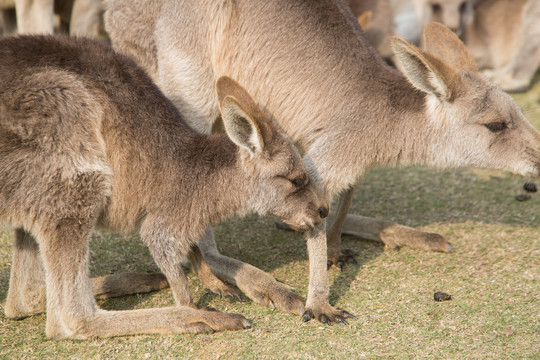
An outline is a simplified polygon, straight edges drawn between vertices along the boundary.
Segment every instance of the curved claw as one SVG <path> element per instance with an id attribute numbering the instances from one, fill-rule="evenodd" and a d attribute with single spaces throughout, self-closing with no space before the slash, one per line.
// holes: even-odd
<path id="1" fill-rule="evenodd" d="M 314 318 L 314 317 L 313 313 L 309 310 L 307 310 L 303 313 L 302 317 L 302 321 L 305 322 L 307 322 Z"/>
<path id="2" fill-rule="evenodd" d="M 330 320 L 325 314 L 321 314 L 318 319 L 320 322 L 325 323 L 330 326 L 332 326 L 332 324 Z"/>
<path id="3" fill-rule="evenodd" d="M 302 318 L 302 322 L 307 322 L 314 318 L 315 318 L 322 323 L 332 326 L 334 322 L 340 322 L 346 325 L 350 325 L 346 318 L 352 318 L 356 319 L 356 317 L 348 312 L 339 308 L 331 308 L 329 309 L 323 310 L 319 313 L 318 311 L 314 314 L 312 310 L 307 310 L 303 313 Z"/>
<path id="4" fill-rule="evenodd" d="M 354 251 L 347 249 L 342 249 L 341 254 L 336 258 L 332 258 L 328 260 L 327 265 L 327 271 L 333 265 L 339 267 L 342 272 L 343 272 L 345 268 L 345 264 L 349 262 L 353 263 L 357 265 L 359 264 L 355 257 L 358 256 L 358 253 Z"/>
<path id="5" fill-rule="evenodd" d="M 349 318 L 358 319 L 357 317 L 350 313 L 344 310 L 339 308 L 339 309 L 342 313 L 343 318 Z M 348 323 L 347 324 L 348 326 Z"/>

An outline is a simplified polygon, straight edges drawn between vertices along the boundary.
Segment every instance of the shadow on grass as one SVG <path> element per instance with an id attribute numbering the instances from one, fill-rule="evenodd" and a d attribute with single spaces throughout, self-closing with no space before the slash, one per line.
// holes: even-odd
<path id="1" fill-rule="evenodd" d="M 256 216 L 251 216 L 243 219 L 238 219 L 222 223 L 216 230 L 216 242 L 222 254 L 252 265 L 266 272 L 270 272 L 276 279 L 296 289 L 297 293 L 304 297 L 307 292 L 309 273 L 309 266 L 305 240 L 303 235 L 299 233 L 277 229 L 274 224 L 276 220 L 269 218 L 260 218 Z M 359 242 L 349 236 L 343 236 L 342 248 L 352 250 L 358 253 L 356 259 L 359 264 L 346 263 L 343 273 L 336 268 L 329 269 L 332 273 L 330 277 L 334 279 L 330 289 L 330 303 L 335 304 L 348 291 L 359 270 L 364 264 L 381 255 L 384 250 L 382 244 L 371 242 Z"/>

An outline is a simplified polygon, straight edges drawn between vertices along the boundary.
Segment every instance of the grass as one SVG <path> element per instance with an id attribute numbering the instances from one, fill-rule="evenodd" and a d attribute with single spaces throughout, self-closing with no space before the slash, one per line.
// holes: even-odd
<path id="1" fill-rule="evenodd" d="M 329 271 L 331 282 L 331 303 L 353 312 L 359 318 L 348 325 L 323 326 L 315 321 L 303 324 L 300 318 L 261 307 L 243 296 L 241 300 L 221 299 L 203 289 L 197 278 L 188 274 L 191 289 L 197 306 L 211 306 L 224 311 L 242 313 L 255 323 L 251 330 L 195 335 L 137 336 L 85 341 L 48 341 L 45 336 L 45 314 L 13 322 L 0 316 L 0 358 L 139 359 L 191 358 L 196 359 L 259 358 L 271 359 L 290 358 L 308 359 L 381 358 L 403 359 L 420 358 L 469 359 L 540 359 L 539 332 L 540 194 L 534 194 L 530 201 L 518 202 L 513 197 L 523 192 L 522 184 L 532 180 L 506 174 L 465 169 L 439 171 L 418 167 L 394 169 L 375 169 L 366 176 L 357 190 L 352 211 L 363 215 L 386 218 L 403 224 L 442 234 L 450 240 L 456 251 L 451 254 L 429 253 L 404 248 L 400 251 L 386 250 L 379 244 L 348 237 L 343 238 L 344 247 L 358 251 L 359 265 L 348 265 L 343 273 L 334 268 Z M 302 295 L 306 296 L 308 263 L 302 235 L 276 230 L 271 219 L 252 216 L 226 222 L 217 227 L 216 234 L 220 248 L 224 254 L 244 260 L 269 272 L 278 279 L 292 286 Z M 101 232 L 94 234 L 91 249 L 91 271 L 94 276 L 123 271 L 153 272 L 157 269 L 148 251 L 136 236 L 125 237 Z M 169 289 L 160 292 L 101 301 L 99 305 L 106 309 L 128 309 L 157 307 L 174 305 Z M 7 292 L 11 257 L 12 230 L 0 230 L 0 302 L 4 303 Z M 528 118 L 540 129 L 540 82 L 531 91 L 515 96 Z M 452 302 L 433 302 L 433 293 L 439 290 L 452 294 Z"/>

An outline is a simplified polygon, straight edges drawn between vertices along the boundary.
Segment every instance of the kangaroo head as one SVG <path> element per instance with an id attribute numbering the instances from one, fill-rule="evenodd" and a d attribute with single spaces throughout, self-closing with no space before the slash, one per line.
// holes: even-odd
<path id="1" fill-rule="evenodd" d="M 425 3 L 425 8 L 422 10 L 426 13 L 424 18 L 426 23 L 432 21 L 441 23 L 447 26 L 460 37 L 464 30 L 469 25 L 473 17 L 474 4 L 479 0 L 427 0 Z"/>
<path id="2" fill-rule="evenodd" d="M 250 209 L 259 213 L 277 216 L 294 229 L 300 231 L 309 231 L 316 225 L 321 223 L 328 214 L 328 207 L 322 192 L 316 184 L 310 180 L 307 170 L 298 152 L 290 140 L 274 121 L 257 106 L 245 89 L 233 80 L 227 77 L 221 77 L 215 85 L 225 131 L 231 140 L 238 146 L 246 180 L 245 190 L 250 196 Z"/>
<path id="3" fill-rule="evenodd" d="M 426 51 L 421 50 L 399 38 L 394 38 L 392 45 L 404 72 L 414 87 L 425 93 L 425 105 L 432 136 L 428 139 L 433 165 L 445 167 L 454 166 L 468 166 L 504 170 L 527 176 L 540 176 L 540 134 L 528 121 L 520 108 L 511 97 L 480 75 L 474 62 L 463 44 L 456 35 L 443 25 L 436 23 L 430 23 L 424 32 Z"/>

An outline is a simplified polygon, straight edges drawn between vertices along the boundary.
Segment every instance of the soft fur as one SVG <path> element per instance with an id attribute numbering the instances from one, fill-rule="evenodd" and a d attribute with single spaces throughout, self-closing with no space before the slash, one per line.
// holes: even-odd
<path id="1" fill-rule="evenodd" d="M 420 50 L 401 40 L 396 40 L 397 59 L 407 70 L 406 77 L 385 64 L 366 40 L 346 1 L 329 0 L 311 1 L 289 0 L 262 1 L 146 0 L 110 0 L 105 17 L 106 27 L 116 48 L 131 55 L 145 67 L 164 92 L 178 108 L 189 113 L 194 127 L 209 133 L 219 119 L 218 100 L 212 90 L 213 81 L 222 74 L 240 79 L 258 104 L 263 104 L 303 151 L 310 173 L 321 182 L 329 200 L 342 194 L 343 198 L 328 234 L 328 258 L 337 265 L 349 257 L 341 251 L 340 236 L 343 224 L 371 239 L 379 239 L 391 246 L 407 245 L 430 250 L 451 251 L 449 244 L 440 235 L 423 233 L 387 222 L 366 218 L 345 222 L 353 187 L 373 164 L 386 166 L 420 164 L 438 167 L 473 166 L 503 169 L 527 175 L 537 175 L 540 167 L 540 135 L 525 118 L 513 100 L 465 65 L 472 61 L 458 38 L 442 25 L 427 28 L 436 35 L 427 37 L 442 45 L 433 53 Z M 240 267 L 237 261 L 220 255 L 210 235 L 202 239 L 201 247 L 213 271 L 229 281 L 233 281 L 249 296 L 265 304 L 272 302 L 281 310 L 299 312 L 297 307 L 281 301 L 288 290 L 265 274 L 250 267 Z M 342 312 L 328 304 L 327 246 L 323 235 L 313 232 L 308 235 L 310 274 L 306 320 L 312 314 L 321 320 L 343 321 Z M 506 127 L 493 133 L 485 126 L 492 123 Z"/>
<path id="2" fill-rule="evenodd" d="M 76 338 L 103 337 L 143 333 L 174 333 L 246 328 L 252 325 L 243 316 L 195 309 L 181 266 L 181 259 L 187 255 L 198 264 L 197 268 L 212 279 L 217 290 L 227 291 L 227 287 L 212 275 L 195 245 L 208 226 L 232 215 L 253 212 L 278 216 L 298 229 L 306 231 L 319 225 L 328 213 L 321 191 L 309 180 L 306 168 L 291 142 L 266 114 L 257 107 L 246 91 L 230 78 L 222 77 L 216 83 L 220 106 L 227 133 L 210 136 L 197 134 L 188 127 L 177 110 L 162 94 L 145 73 L 128 58 L 99 43 L 81 39 L 25 36 L 0 39 L 0 219 L 16 226 L 14 259 L 5 311 L 8 317 L 19 318 L 45 310 L 43 292 L 46 287 L 47 336 L 53 338 Z M 106 312 L 96 306 L 88 276 L 88 239 L 92 228 L 97 225 L 119 232 L 138 232 L 171 285 L 177 308 Z M 125 280 L 133 287 L 144 288 L 144 283 Z M 101 293 L 94 285 L 94 292 Z"/>

